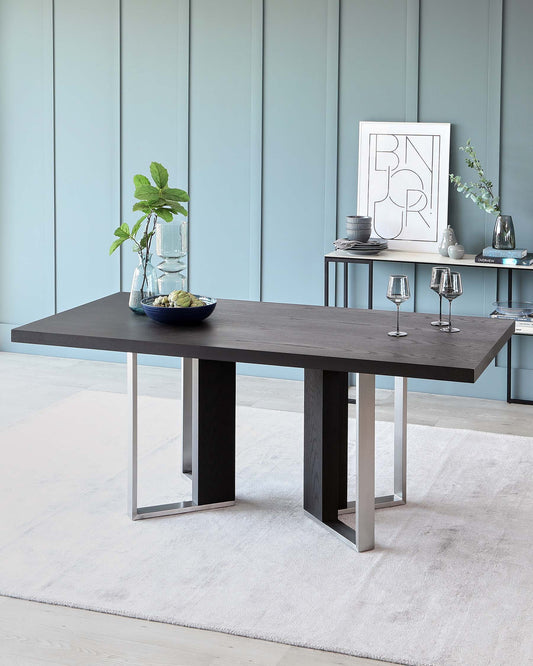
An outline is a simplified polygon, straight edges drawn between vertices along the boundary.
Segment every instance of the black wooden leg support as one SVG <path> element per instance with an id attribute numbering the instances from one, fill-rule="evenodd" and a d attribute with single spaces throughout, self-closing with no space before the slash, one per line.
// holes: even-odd
<path id="1" fill-rule="evenodd" d="M 193 478 L 192 499 L 197 506 L 235 501 L 235 415 L 236 377 L 235 362 L 198 360 L 197 398 L 195 404 L 193 418 L 195 424 L 192 445 L 192 462 Z"/>
<path id="2" fill-rule="evenodd" d="M 347 506 L 347 450 L 348 416 L 347 402 L 348 392 L 348 373 L 306 369 L 305 374 L 304 403 L 304 509 L 316 519 L 355 544 L 355 531 L 338 520 L 338 510 Z"/>

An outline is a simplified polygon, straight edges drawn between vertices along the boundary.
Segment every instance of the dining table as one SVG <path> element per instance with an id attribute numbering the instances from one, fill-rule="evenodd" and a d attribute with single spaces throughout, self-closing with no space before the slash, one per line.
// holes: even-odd
<path id="1" fill-rule="evenodd" d="M 292 367 L 304 369 L 303 486 L 303 511 L 361 553 L 375 548 L 375 451 L 375 398 L 377 374 L 395 377 L 395 488 L 388 501 L 382 498 L 382 507 L 405 502 L 407 399 L 407 379 L 414 378 L 474 384 L 513 334 L 514 321 L 456 315 L 454 322 L 461 332 L 452 334 L 430 325 L 434 315 L 421 313 L 402 313 L 402 328 L 408 335 L 398 338 L 386 335 L 396 322 L 394 311 L 342 308 L 298 304 L 219 299 L 213 314 L 202 322 L 171 325 L 155 322 L 128 309 L 128 293 L 119 292 L 16 328 L 11 333 L 12 342 L 119 352 L 127 354 L 129 458 L 128 513 L 133 520 L 227 507 L 235 504 L 236 414 L 236 363 L 242 363 Z M 189 461 L 192 480 L 192 497 L 167 504 L 139 507 L 137 500 L 138 450 L 138 411 L 137 354 L 177 357 L 187 360 L 187 395 L 182 396 L 189 406 L 183 429 L 183 456 Z M 348 373 L 357 373 L 355 415 L 356 463 L 354 500 L 348 502 Z M 347 525 L 341 517 L 348 511 L 355 512 L 355 530 Z"/>

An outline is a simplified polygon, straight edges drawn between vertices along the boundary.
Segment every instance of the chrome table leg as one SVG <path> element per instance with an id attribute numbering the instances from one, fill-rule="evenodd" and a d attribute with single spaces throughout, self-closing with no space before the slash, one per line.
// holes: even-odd
<path id="1" fill-rule="evenodd" d="M 364 374 L 358 373 L 357 378 L 357 393 L 356 476 L 355 531 L 355 540 L 357 551 L 362 552 L 374 549 L 375 476 L 375 375 Z"/>
<path id="2" fill-rule="evenodd" d="M 406 486 L 407 441 L 407 377 L 395 377 L 394 414 L 394 498 L 393 503 L 388 505 L 390 506 L 405 504 L 407 499 Z"/>
<path id="3" fill-rule="evenodd" d="M 406 465 L 407 443 L 407 378 L 403 377 L 395 377 L 394 404 L 394 490 L 393 494 L 375 497 L 375 508 L 378 509 L 404 505 L 406 502 Z M 355 501 L 348 501 L 346 507 L 339 510 L 339 515 L 346 514 L 355 512 Z"/>
<path id="4" fill-rule="evenodd" d="M 138 456 L 138 393 L 137 370 L 137 353 L 127 353 L 127 371 L 128 405 L 129 443 L 128 452 L 128 494 L 127 498 L 128 514 L 133 521 L 137 518 L 138 472 L 137 460 Z"/>
<path id="5" fill-rule="evenodd" d="M 198 360 L 189 358 L 181 358 L 181 384 L 182 406 L 182 472 L 187 475 L 192 475 L 192 442 L 196 436 L 194 429 L 196 422 L 195 414 L 197 413 L 197 405 L 193 403 L 197 397 Z"/>

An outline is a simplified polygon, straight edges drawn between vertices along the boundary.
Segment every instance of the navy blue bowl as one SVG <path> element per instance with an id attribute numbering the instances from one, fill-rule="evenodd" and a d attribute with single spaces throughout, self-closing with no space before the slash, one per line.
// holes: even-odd
<path id="1" fill-rule="evenodd" d="M 214 298 L 202 296 L 196 296 L 205 303 L 205 306 L 189 307 L 178 307 L 170 308 L 151 305 L 157 296 L 147 298 L 141 300 L 141 304 L 146 315 L 151 319 L 160 323 L 175 324 L 184 324 L 202 321 L 211 315 L 215 308 L 217 302 Z"/>

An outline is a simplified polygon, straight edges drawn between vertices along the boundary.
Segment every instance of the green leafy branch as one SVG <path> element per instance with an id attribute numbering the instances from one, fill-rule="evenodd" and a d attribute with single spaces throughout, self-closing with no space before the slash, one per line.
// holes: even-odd
<path id="1" fill-rule="evenodd" d="M 458 148 L 466 153 L 465 161 L 468 167 L 474 170 L 478 176 L 478 182 L 464 182 L 459 175 L 449 174 L 450 182 L 455 185 L 457 191 L 464 194 L 466 198 L 470 198 L 484 211 L 491 214 L 500 214 L 499 197 L 493 194 L 493 183 L 486 178 L 484 170 L 475 152 L 470 139 L 468 139 L 466 145 Z"/>
<path id="2" fill-rule="evenodd" d="M 143 212 L 142 217 L 138 219 L 131 229 L 125 221 L 114 232 L 115 239 L 108 250 L 110 255 L 127 240 L 131 240 L 133 244 L 132 250 L 141 254 L 143 266 L 143 282 L 141 288 L 142 293 L 146 282 L 146 271 L 149 259 L 152 239 L 155 233 L 156 221 L 160 218 L 167 222 L 171 222 L 174 216 L 180 214 L 184 216 L 188 215 L 187 209 L 181 204 L 189 201 L 189 196 L 187 192 L 180 189 L 168 187 L 168 170 L 159 163 L 152 161 L 150 168 L 153 184 L 148 177 L 139 174 L 134 176 L 133 180 L 135 188 L 134 197 L 139 200 L 133 206 L 132 210 Z M 138 240 L 137 236 L 142 226 L 142 235 Z"/>
<path id="3" fill-rule="evenodd" d="M 187 217 L 188 211 L 180 204 L 189 201 L 189 197 L 186 191 L 180 189 L 168 187 L 168 170 L 157 162 L 151 162 L 150 171 L 154 182 L 153 186 L 148 177 L 141 175 L 135 175 L 133 179 L 135 187 L 134 197 L 140 200 L 133 205 L 132 211 L 140 211 L 145 213 L 130 230 L 129 225 L 125 222 L 115 230 L 114 234 L 117 238 L 112 244 L 109 251 L 110 255 L 127 240 L 131 240 L 133 244 L 133 250 L 137 252 L 150 248 L 151 239 L 154 234 L 156 221 L 159 217 L 168 222 L 172 221 L 174 215 L 181 214 Z M 137 235 L 144 221 L 145 223 L 141 238 L 137 241 Z"/>

